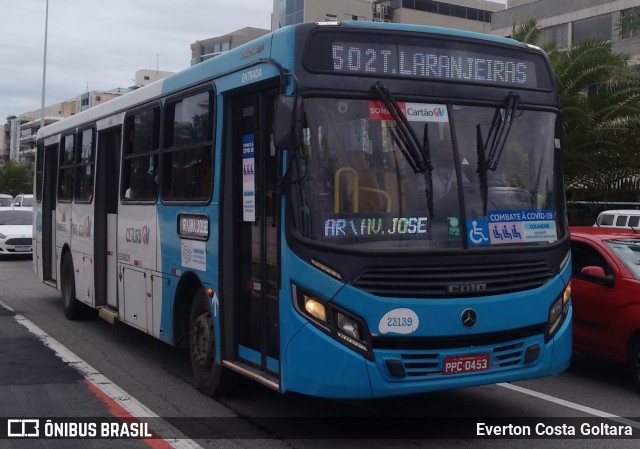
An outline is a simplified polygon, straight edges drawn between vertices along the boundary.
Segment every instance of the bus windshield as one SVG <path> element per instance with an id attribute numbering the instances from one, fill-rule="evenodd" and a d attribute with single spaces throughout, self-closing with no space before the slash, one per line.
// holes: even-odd
<path id="1" fill-rule="evenodd" d="M 303 133 L 303 146 L 293 154 L 291 191 L 293 228 L 299 236 L 322 244 L 347 246 L 351 248 L 412 249 L 452 249 L 510 244 L 543 244 L 557 241 L 565 232 L 558 228 L 556 196 L 558 170 L 554 170 L 556 113 L 519 108 L 509 111 L 507 106 L 480 106 L 476 105 L 398 102 L 399 106 L 420 147 L 412 151 L 426 160 L 426 168 L 417 169 L 399 127 L 400 123 L 379 99 L 305 98 L 306 123 Z M 501 141 L 493 143 L 496 134 Z M 507 126 L 505 117 L 511 117 Z"/>

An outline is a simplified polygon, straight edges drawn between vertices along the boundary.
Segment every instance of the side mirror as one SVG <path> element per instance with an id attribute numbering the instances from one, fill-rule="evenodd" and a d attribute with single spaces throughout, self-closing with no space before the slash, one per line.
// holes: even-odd
<path id="1" fill-rule="evenodd" d="M 581 273 L 586 279 L 603 285 L 611 288 L 614 284 L 614 275 L 606 275 L 604 268 L 600 266 L 587 266 L 581 269 Z"/>
<path id="2" fill-rule="evenodd" d="M 282 148 L 294 150 L 302 144 L 302 134 L 304 111 L 303 100 L 300 96 L 280 95 L 276 100 L 273 129 L 274 131 L 274 143 L 277 148 Z"/>

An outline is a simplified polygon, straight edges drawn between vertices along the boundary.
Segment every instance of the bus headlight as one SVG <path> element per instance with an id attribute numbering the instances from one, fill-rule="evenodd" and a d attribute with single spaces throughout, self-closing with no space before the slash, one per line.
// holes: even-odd
<path id="1" fill-rule="evenodd" d="M 316 299 L 304 295 L 304 310 L 310 315 L 318 320 L 322 322 L 327 322 L 326 309 L 323 303 Z"/>
<path id="2" fill-rule="evenodd" d="M 569 301 L 571 297 L 571 285 L 569 282 L 563 291 L 563 292 L 551 306 L 549 312 L 545 342 L 548 342 L 555 334 L 564 320 L 567 314 Z"/>
<path id="3" fill-rule="evenodd" d="M 337 326 L 338 332 L 341 332 L 354 339 L 360 340 L 360 333 L 358 323 L 343 314 L 338 312 L 337 315 Z"/>
<path id="4" fill-rule="evenodd" d="M 296 306 L 296 309 L 312 323 L 336 340 L 347 346 L 371 360 L 374 358 L 371 349 L 370 336 L 366 324 L 362 319 L 331 303 L 320 299 L 315 295 L 309 293 L 292 284 L 292 291 Z"/>

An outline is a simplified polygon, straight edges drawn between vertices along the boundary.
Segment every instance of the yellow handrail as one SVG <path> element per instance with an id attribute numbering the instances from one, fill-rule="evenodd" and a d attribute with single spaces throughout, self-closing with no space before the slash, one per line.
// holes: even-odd
<path id="1" fill-rule="evenodd" d="M 358 212 L 359 190 L 358 186 L 359 182 L 358 174 L 356 170 L 350 167 L 340 167 L 336 172 L 334 176 L 335 191 L 334 196 L 334 213 L 339 213 L 341 204 L 340 185 L 340 178 L 343 173 L 347 172 L 352 174 L 354 178 L 353 208 L 353 212 Z"/>
<path id="2" fill-rule="evenodd" d="M 341 213 L 341 178 L 344 173 L 352 174 L 354 180 L 353 203 L 353 212 L 355 213 L 359 212 L 359 192 L 362 191 L 370 192 L 379 194 L 384 197 L 386 204 L 386 212 L 391 212 L 392 201 L 391 196 L 389 193 L 383 190 L 369 187 L 359 187 L 359 174 L 354 168 L 344 166 L 338 169 L 335 174 L 334 179 L 335 188 L 334 199 L 334 213 Z"/>

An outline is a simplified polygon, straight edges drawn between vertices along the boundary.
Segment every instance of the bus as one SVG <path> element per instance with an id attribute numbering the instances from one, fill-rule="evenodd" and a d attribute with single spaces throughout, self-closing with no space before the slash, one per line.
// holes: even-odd
<path id="1" fill-rule="evenodd" d="M 92 312 L 109 321 L 124 323 L 176 347 L 188 348 L 196 387 L 207 395 L 230 394 L 237 376 L 247 376 L 274 390 L 330 398 L 373 398 L 528 379 L 559 373 L 569 365 L 571 350 L 570 251 L 562 174 L 558 94 L 548 58 L 540 49 L 500 37 L 424 26 L 353 21 L 302 24 L 284 28 L 156 82 L 39 130 L 34 186 L 35 270 L 40 279 L 61 292 L 64 314 L 73 320 Z"/>

